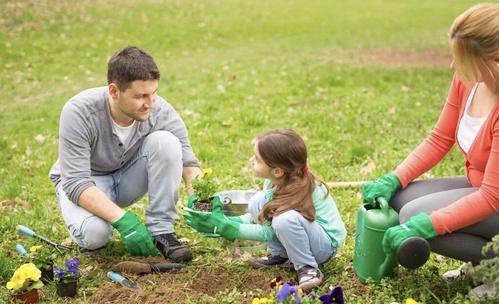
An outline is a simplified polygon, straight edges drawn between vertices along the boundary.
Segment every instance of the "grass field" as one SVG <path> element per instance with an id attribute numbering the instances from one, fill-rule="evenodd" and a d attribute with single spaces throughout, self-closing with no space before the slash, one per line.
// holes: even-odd
<path id="1" fill-rule="evenodd" d="M 23 224 L 54 240 L 62 240 L 68 237 L 47 173 L 57 157 L 58 121 L 60 110 L 68 98 L 84 89 L 106 84 L 106 60 L 118 49 L 128 45 L 138 45 L 154 55 L 162 73 L 159 93 L 177 109 L 188 126 L 192 145 L 204 167 L 212 167 L 224 189 L 251 188 L 259 185 L 248 169 L 248 160 L 252 152 L 251 139 L 262 131 L 283 127 L 293 128 L 307 139 L 310 169 L 327 181 L 351 181 L 372 179 L 394 168 L 430 131 L 440 112 L 452 75 L 447 40 L 447 30 L 455 16 L 471 5 L 472 1 L 236 1 L 99 1 L 0 1 L 0 199 L 2 203 L 0 226 L 0 250 L 4 258 L 0 281 L 4 287 L 10 268 L 20 264 L 14 251 L 15 243 L 34 244 L 16 234 L 15 225 Z M 228 242 L 216 239 L 204 239 L 179 221 L 176 232 L 189 241 L 197 257 L 185 272 L 175 275 L 150 275 L 139 279 L 145 290 L 140 296 L 109 283 L 105 275 L 112 263 L 125 258 L 120 242 L 113 242 L 104 254 L 96 257 L 82 257 L 83 267 L 79 297 L 71 303 L 101 303 L 110 300 L 109 293 L 119 298 L 115 303 L 164 303 L 168 301 L 192 303 L 230 303 L 249 302 L 253 296 L 268 294 L 267 280 L 280 273 L 276 270 L 253 271 L 234 255 Z M 339 257 L 324 266 L 326 281 L 316 292 L 325 292 L 329 285 L 342 284 L 348 303 L 389 303 L 410 297 L 425 303 L 466 303 L 466 295 L 470 287 L 466 281 L 446 282 L 439 275 L 460 263 L 434 255 L 424 267 L 414 272 L 399 269 L 399 275 L 378 285 L 361 285 L 354 275 L 351 262 L 354 248 L 355 212 L 361 200 L 357 189 L 332 189 L 349 234 Z M 425 176 L 464 175 L 463 157 L 454 150 L 444 161 Z M 61 303 L 50 284 L 43 289 L 43 303 Z M 0 301 L 8 301 L 7 289 L 0 287 Z M 144 201 L 134 210 L 140 214 Z M 184 195 L 178 205 L 185 204 Z"/>

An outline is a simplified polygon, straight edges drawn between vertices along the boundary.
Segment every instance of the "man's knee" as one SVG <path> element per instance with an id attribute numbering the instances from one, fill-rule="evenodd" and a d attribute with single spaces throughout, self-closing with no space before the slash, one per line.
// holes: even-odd
<path id="1" fill-rule="evenodd" d="M 77 239 L 77 243 L 82 247 L 92 250 L 100 248 L 106 245 L 112 237 L 113 233 L 113 229 L 111 225 L 102 219 L 95 216 L 86 219 L 81 227 L 81 231 L 73 232 L 73 237 Z"/>
<path id="2" fill-rule="evenodd" d="M 303 216 L 298 212 L 294 210 L 290 210 L 275 216 L 272 220 L 272 226 L 277 235 L 283 232 L 290 231 L 294 226 L 299 225 L 300 221 Z"/>
<path id="3" fill-rule="evenodd" d="M 181 161 L 182 156 L 182 152 L 180 140 L 174 135 L 170 132 L 166 131 L 155 131 L 147 136 L 144 142 L 144 149 L 150 153 L 156 153 L 160 157 L 162 161 L 169 162 L 176 162 Z"/>

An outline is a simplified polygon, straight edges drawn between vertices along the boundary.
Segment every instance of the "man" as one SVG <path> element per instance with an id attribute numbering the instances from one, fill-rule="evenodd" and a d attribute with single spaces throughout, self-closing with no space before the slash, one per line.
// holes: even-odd
<path id="1" fill-rule="evenodd" d="M 157 95 L 160 72 L 152 57 L 143 50 L 136 47 L 127 47 L 114 55 L 108 62 L 108 86 L 86 90 L 71 98 L 63 108 L 60 119 L 59 158 L 50 171 L 50 178 L 54 183 L 62 214 L 72 239 L 79 245 L 81 252 L 90 252 L 103 248 L 113 235 L 113 227 L 119 232 L 124 246 L 134 256 L 156 256 L 158 251 L 175 263 L 192 260 L 192 253 L 189 247 L 179 242 L 174 232 L 173 222 L 178 218 L 175 207 L 182 176 L 187 189 L 194 178 L 202 173 L 197 159 L 189 143 L 186 127 L 177 113 L 164 99 Z M 121 209 L 139 200 L 147 191 L 149 199 L 146 214 L 146 224 L 141 223 L 134 213 Z"/>

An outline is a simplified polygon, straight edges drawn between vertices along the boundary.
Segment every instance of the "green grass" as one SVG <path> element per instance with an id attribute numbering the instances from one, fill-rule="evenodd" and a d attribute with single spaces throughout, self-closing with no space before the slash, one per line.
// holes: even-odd
<path id="1" fill-rule="evenodd" d="M 0 211 L 0 250 L 15 261 L 13 249 L 17 242 L 27 242 L 14 231 L 17 224 L 23 224 L 52 239 L 63 240 L 67 235 L 47 173 L 57 156 L 58 119 L 60 110 L 69 97 L 88 87 L 105 85 L 107 58 L 120 47 L 138 45 L 148 50 L 156 59 L 162 73 L 160 92 L 181 114 L 188 127 L 193 147 L 205 167 L 212 167 L 225 188 L 252 188 L 259 182 L 252 177 L 247 166 L 252 152 L 251 139 L 264 130 L 281 127 L 291 127 L 307 138 L 310 168 L 326 181 L 343 181 L 371 179 L 394 168 L 428 133 L 439 115 L 453 72 L 447 69 L 416 67 L 389 69 L 340 61 L 339 53 L 383 49 L 395 49 L 410 52 L 447 49 L 446 32 L 454 17 L 473 3 L 469 1 L 284 1 L 91 1 L 77 4 L 73 1 L 46 1 L 0 2 L 0 201 L 10 199 L 29 202 L 32 208 L 8 208 Z M 351 266 L 354 243 L 355 211 L 359 204 L 359 196 L 356 190 L 333 189 L 333 194 L 348 228 L 349 235 L 340 257 L 324 266 L 327 282 L 320 291 L 324 291 L 328 284 L 343 284 L 348 303 L 386 303 L 412 297 L 426 303 L 436 303 L 435 296 L 443 303 L 463 303 L 469 286 L 462 282 L 446 283 L 438 275 L 460 264 L 455 261 L 438 262 L 434 258 L 421 269 L 413 273 L 402 270 L 397 278 L 359 290 Z M 208 268 L 221 267 L 215 256 L 230 257 L 230 253 L 219 248 L 227 243 L 211 239 L 206 240 L 193 233 L 181 221 L 176 229 L 195 243 L 196 253 L 212 263 Z M 464 175 L 462 157 L 455 151 L 426 176 Z M 105 279 L 102 270 L 94 277 L 84 277 L 81 281 L 85 295 L 75 302 L 87 303 L 87 298 Z M 228 289 L 215 298 L 202 300 L 215 303 L 237 297 L 237 291 Z M 244 276 L 249 268 L 238 263 L 228 268 Z M 47 302 L 59 303 L 50 288 L 43 296 Z M 360 171 L 370 161 L 377 166 L 365 175 Z M 39 133 L 46 137 L 45 143 L 39 144 L 34 139 Z M 120 259 L 116 253 L 110 253 L 106 261 Z M 7 299 L 6 288 L 0 288 L 0 298 Z M 91 264 L 93 260 L 85 258 L 85 263 Z"/>

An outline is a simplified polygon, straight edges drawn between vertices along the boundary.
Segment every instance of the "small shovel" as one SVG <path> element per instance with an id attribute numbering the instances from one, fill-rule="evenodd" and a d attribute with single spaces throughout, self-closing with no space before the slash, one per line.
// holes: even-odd
<path id="1" fill-rule="evenodd" d="M 109 271 L 107 274 L 108 277 L 113 281 L 118 283 L 127 288 L 140 290 L 140 286 L 135 282 L 128 279 L 124 277 L 118 273 L 117 272 Z"/>

